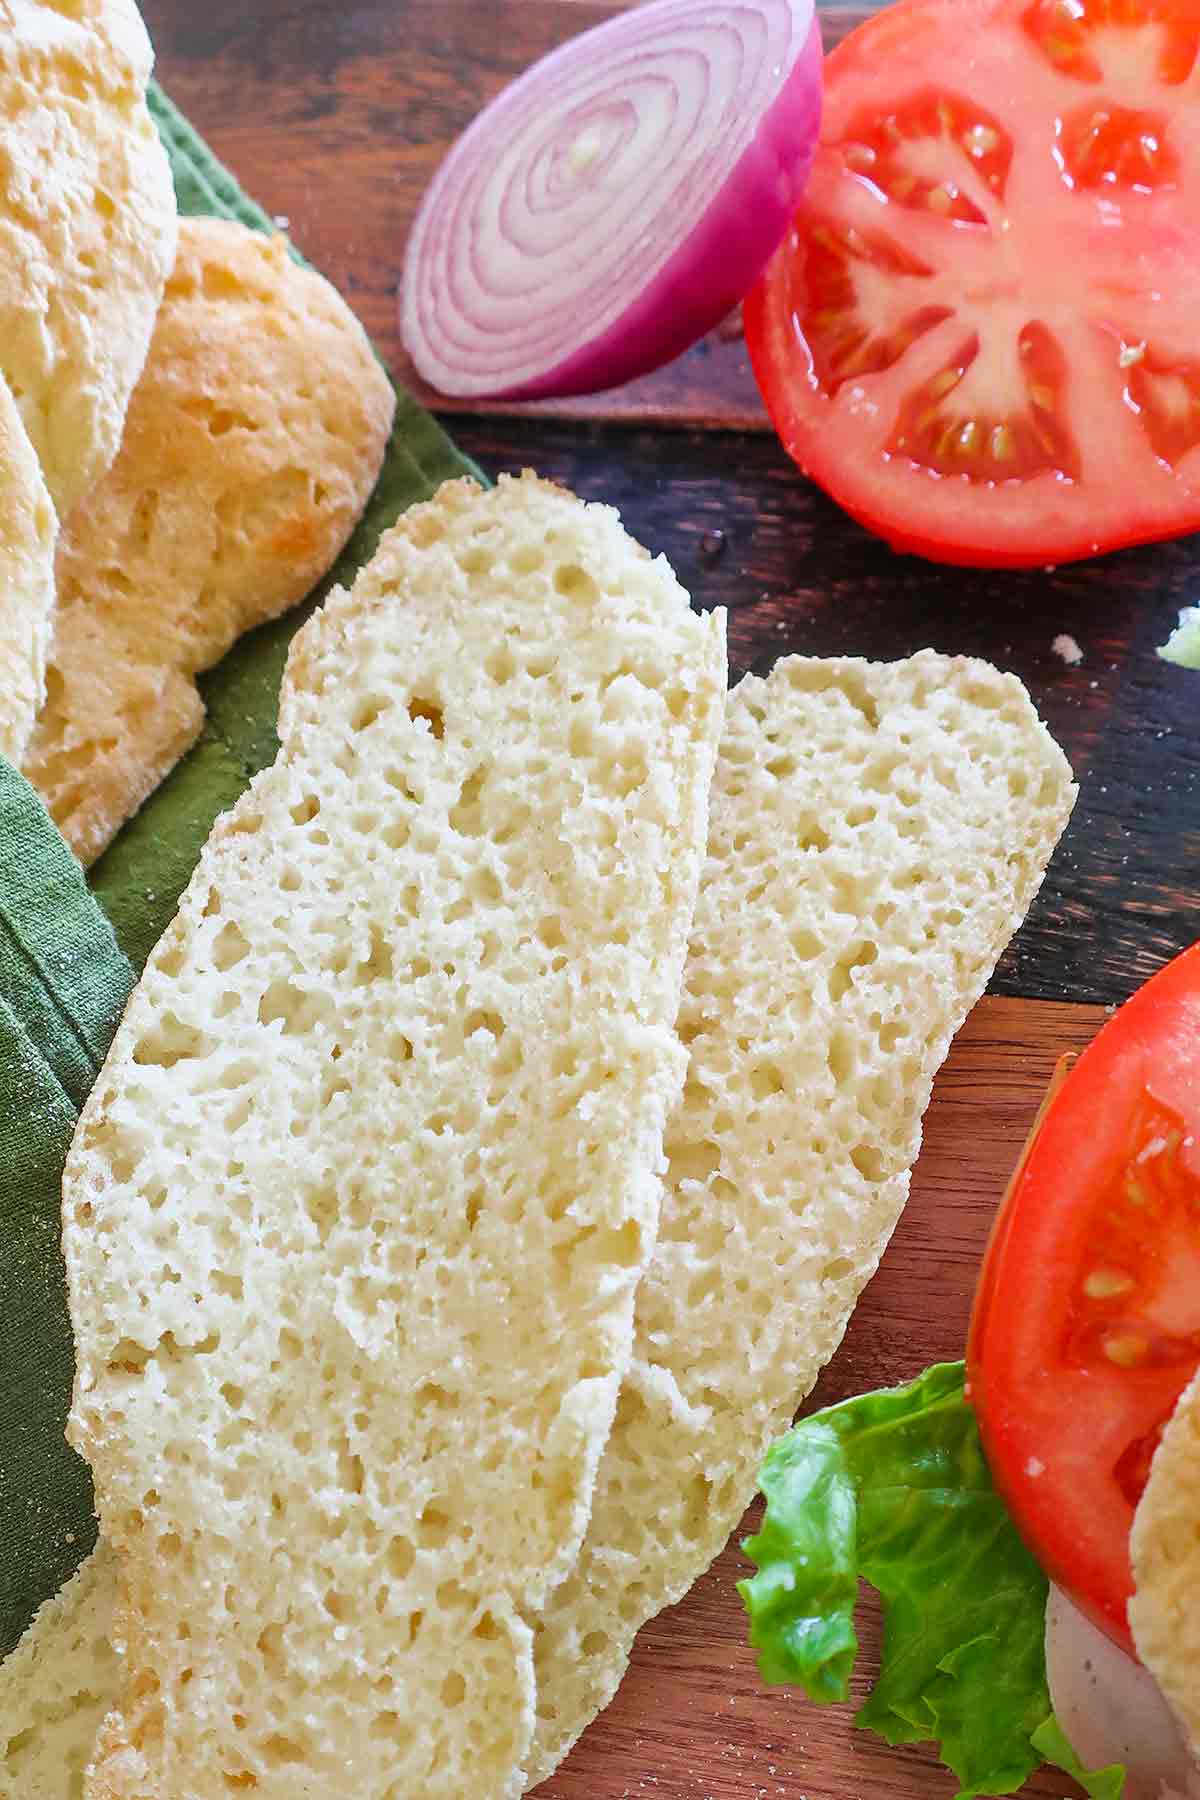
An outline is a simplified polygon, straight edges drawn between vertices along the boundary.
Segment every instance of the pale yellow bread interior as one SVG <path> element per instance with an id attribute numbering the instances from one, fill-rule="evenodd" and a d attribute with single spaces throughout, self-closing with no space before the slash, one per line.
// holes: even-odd
<path id="1" fill-rule="evenodd" d="M 1069 768 L 1017 680 L 982 663 L 924 652 L 898 664 L 791 657 L 733 690 L 714 781 L 709 847 L 688 957 L 678 1028 L 691 1053 L 687 1083 L 667 1136 L 668 1168 L 657 1251 L 638 1294 L 635 1351 L 599 1474 L 588 1533 L 576 1568 L 551 1597 L 535 1636 L 538 1729 L 526 1779 L 543 1780 L 617 1688 L 639 1625 L 684 1594 L 726 1542 L 753 1494 L 758 1464 L 838 1345 L 858 1295 L 875 1268 L 906 1198 L 934 1072 L 1033 898 L 1076 795 Z"/>
<path id="2" fill-rule="evenodd" d="M 667 566 L 637 549 L 612 514 L 529 477 L 484 493 L 462 481 L 405 515 L 348 593 L 337 591 L 295 640 L 281 697 L 280 756 L 215 828 L 176 917 L 146 967 L 77 1131 L 64 1179 L 64 1238 L 78 1367 L 71 1436 L 93 1466 L 102 1528 L 119 1556 L 120 1686 L 86 1785 L 89 1800 L 195 1800 L 247 1786 L 262 1800 L 347 1792 L 361 1800 L 515 1794 L 534 1718 L 530 1620 L 576 1557 L 632 1336 L 633 1293 L 654 1241 L 664 1125 L 678 1097 L 686 1059 L 674 1029 L 726 691 L 723 619 L 695 615 Z"/>

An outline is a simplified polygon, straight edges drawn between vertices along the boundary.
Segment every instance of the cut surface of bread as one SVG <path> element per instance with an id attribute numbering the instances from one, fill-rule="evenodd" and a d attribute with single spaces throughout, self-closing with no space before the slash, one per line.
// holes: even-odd
<path id="1" fill-rule="evenodd" d="M 193 677 L 219 660 L 242 633 L 299 603 L 335 561 L 375 486 L 391 427 L 395 396 L 359 322 L 327 280 L 295 263 L 284 245 L 232 221 L 185 218 L 146 365 L 131 401 L 117 461 L 64 526 L 57 557 L 58 608 L 46 699 L 23 768 L 80 860 L 92 862 L 197 738 L 204 716 Z"/>
<path id="2" fill-rule="evenodd" d="M 1197 1534 L 1200 1499 L 1200 1375 L 1182 1394 L 1153 1455 L 1149 1479 L 1135 1512 L 1130 1544 L 1135 1587 L 1127 1610 L 1138 1656 L 1161 1688 L 1192 1746 L 1200 1744 L 1200 1612 L 1196 1606 L 1200 1585 L 1200 1539 Z"/>
<path id="3" fill-rule="evenodd" d="M 632 1301 L 658 1218 L 662 1133 L 687 1061 L 673 1030 L 726 691 L 722 618 L 696 616 L 666 565 L 639 552 L 612 514 L 526 476 L 486 493 L 459 481 L 405 515 L 348 594 L 338 590 L 294 641 L 281 698 L 279 757 L 216 827 L 173 923 L 150 959 L 80 1122 L 64 1179 L 64 1243 L 78 1362 L 72 1437 L 94 1468 L 101 1526 L 120 1556 L 121 1698 L 102 1730 L 86 1791 L 92 1800 L 201 1800 L 246 1786 L 263 1800 L 352 1793 L 360 1800 L 515 1794 L 533 1721 L 531 1635 L 526 1621 L 575 1559 L 632 1334 Z"/>
<path id="4" fill-rule="evenodd" d="M 116 454 L 129 397 L 142 367 L 175 245 L 176 209 L 170 165 L 144 100 L 152 63 L 149 40 L 133 0 L 0 0 L 0 268 L 0 370 L 10 384 L 60 518 L 94 485 Z"/>
<path id="5" fill-rule="evenodd" d="M 616 1689 L 640 1624 L 682 1595 L 723 1546 L 752 1496 L 759 1462 L 831 1356 L 904 1204 L 934 1072 L 1032 899 L 1074 799 L 1070 770 L 1017 680 L 978 662 L 923 653 L 897 664 L 787 658 L 764 680 L 748 676 L 732 693 L 713 785 L 709 846 L 686 968 L 678 1029 L 691 1054 L 683 1097 L 667 1133 L 668 1166 L 657 1250 L 637 1298 L 635 1350 L 597 1482 L 590 1525 L 577 1566 L 552 1596 L 536 1634 L 538 1733 L 527 1773 L 530 1786 L 546 1776 Z"/>
<path id="6" fill-rule="evenodd" d="M 54 567 L 57 520 L 41 471 L 8 385 L 0 375 L 0 754 L 16 765 L 24 755 L 44 693 L 46 661 L 52 627 L 55 593 Z"/>
<path id="7" fill-rule="evenodd" d="M 117 1691 L 117 1656 L 111 1645 L 117 1573 L 111 1551 L 101 1543 L 63 1590 L 40 1609 L 17 1648 L 0 1665 L 0 1800 L 82 1800 L 84 1775 L 101 1722 Z"/>

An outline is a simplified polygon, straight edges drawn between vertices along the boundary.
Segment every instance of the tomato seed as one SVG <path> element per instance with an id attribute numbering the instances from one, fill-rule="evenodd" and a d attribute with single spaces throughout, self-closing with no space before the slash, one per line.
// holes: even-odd
<path id="1" fill-rule="evenodd" d="M 1103 1345 L 1105 1355 L 1114 1363 L 1123 1368 L 1132 1368 L 1144 1359 L 1148 1347 L 1145 1338 L 1128 1332 L 1127 1334 L 1115 1334 L 1106 1338 Z"/>
<path id="2" fill-rule="evenodd" d="M 1000 462 L 1011 460 L 1014 453 L 1013 443 L 1011 431 L 1007 425 L 1000 424 L 994 427 L 991 436 L 991 452 L 995 461 Z"/>
<path id="3" fill-rule="evenodd" d="M 1124 1271 L 1103 1268 L 1094 1270 L 1086 1277 L 1083 1285 L 1085 1294 L 1091 1299 L 1107 1299 L 1129 1292 L 1135 1285 L 1133 1278 Z"/>
<path id="4" fill-rule="evenodd" d="M 975 123 L 963 136 L 962 142 L 964 147 L 970 155 L 977 158 L 987 156 L 999 147 L 1000 141 L 998 132 L 987 126 Z"/>

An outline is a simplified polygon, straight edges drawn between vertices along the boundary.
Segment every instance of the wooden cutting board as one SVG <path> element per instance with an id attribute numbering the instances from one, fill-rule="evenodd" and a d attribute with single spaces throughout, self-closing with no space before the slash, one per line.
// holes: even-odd
<path id="1" fill-rule="evenodd" d="M 629 1673 L 609 1710 L 592 1726 L 554 1777 L 538 1789 L 539 1800 L 951 1800 L 957 1783 L 928 1751 L 912 1747 L 893 1750 L 850 1724 L 853 1707 L 815 1707 L 797 1690 L 764 1687 L 748 1647 L 735 1581 L 752 1569 L 737 1545 L 757 1524 L 759 1507 L 751 1507 L 725 1552 L 681 1604 L 649 1623 L 640 1634 Z M 985 997 L 964 1026 L 936 1083 L 909 1203 L 886 1256 L 805 1411 L 878 1386 L 907 1380 L 933 1361 L 961 1357 L 976 1274 L 994 1212 L 1059 1055 L 1083 1048 L 1108 1014 L 1103 1007 Z M 864 1608 L 857 1692 L 861 1695 L 879 1654 L 876 1610 Z M 1060 1774 L 1040 1772 L 1022 1792 L 1047 1799 L 1081 1791 Z"/>

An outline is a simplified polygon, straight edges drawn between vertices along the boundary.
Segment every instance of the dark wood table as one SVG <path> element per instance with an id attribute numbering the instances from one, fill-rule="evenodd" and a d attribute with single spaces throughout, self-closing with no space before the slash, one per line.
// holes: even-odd
<path id="1" fill-rule="evenodd" d="M 1200 600 L 1200 538 L 1144 548 L 1051 572 L 962 572 L 892 555 L 799 476 L 768 428 L 737 331 L 724 330 L 657 374 L 609 395 L 542 408 L 454 412 L 445 423 L 489 472 L 527 465 L 618 506 L 634 535 L 667 554 L 700 605 L 729 607 L 732 673 L 766 669 L 781 652 L 900 657 L 922 646 L 981 655 L 1019 674 L 1073 762 L 1082 787 L 1078 807 L 1034 910 L 956 1046 L 938 1084 L 908 1213 L 814 1401 L 910 1376 L 935 1357 L 960 1354 L 975 1269 L 990 1217 L 1058 1051 L 1085 1043 L 1108 1007 L 1200 934 L 1200 679 L 1154 657 L 1182 605 Z M 395 296 L 409 220 L 438 159 L 482 104 L 541 53 L 617 8 L 580 0 L 143 0 L 164 84 L 253 193 L 348 296 L 401 379 L 410 379 L 395 327 Z M 732 1584 L 742 1559 L 731 1548 L 682 1605 L 645 1628 L 622 1694 L 543 1792 L 549 1800 L 857 1800 L 950 1796 L 955 1784 L 919 1751 L 890 1752 L 850 1731 L 845 1717 L 757 1683 Z M 847 7 L 824 15 L 828 45 L 863 15 Z M 1085 656 L 1070 668 L 1051 649 L 1056 634 L 1073 634 Z M 1039 1775 L 1027 1792 L 1060 1796 L 1070 1784 Z"/>

